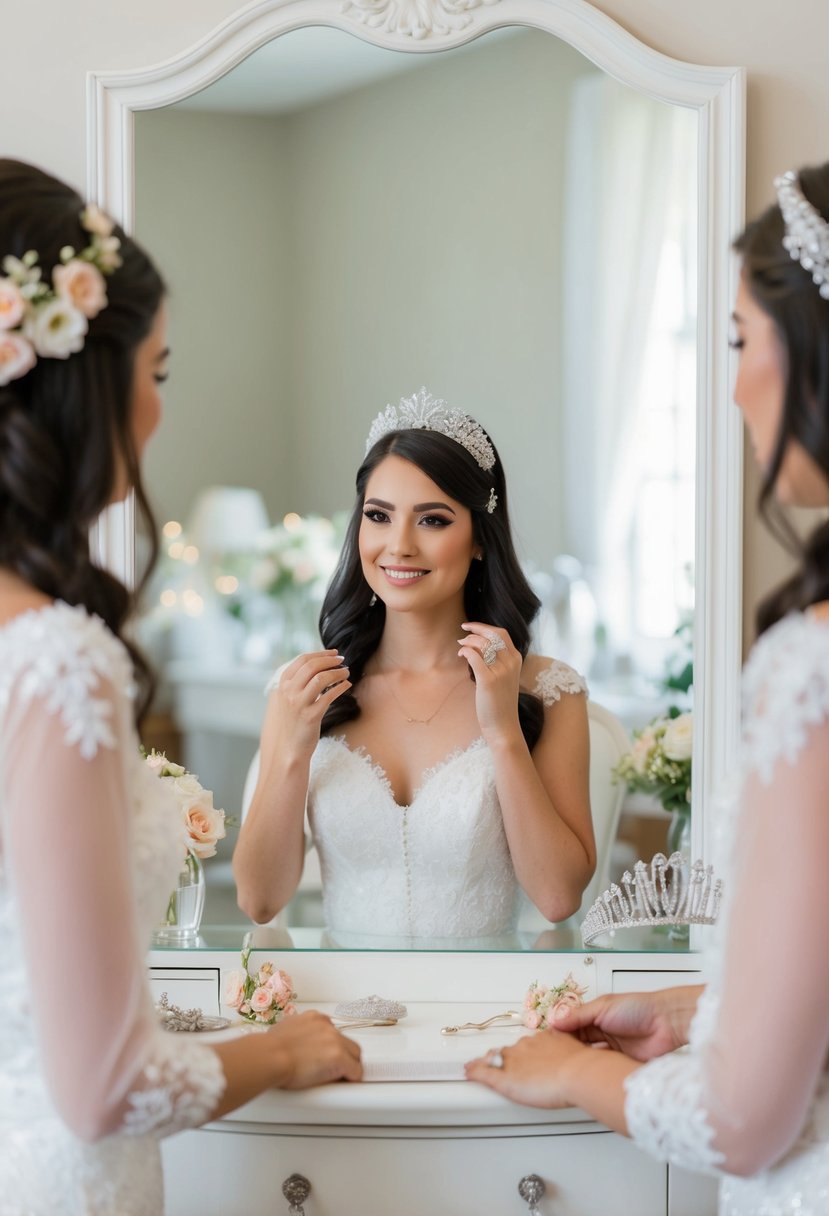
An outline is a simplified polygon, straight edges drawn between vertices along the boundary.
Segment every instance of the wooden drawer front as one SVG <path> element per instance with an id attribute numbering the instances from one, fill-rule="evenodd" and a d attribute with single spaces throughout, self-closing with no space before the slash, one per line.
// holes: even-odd
<path id="1" fill-rule="evenodd" d="M 664 1216 L 667 1212 L 667 1167 L 649 1158 L 624 1138 L 602 1131 L 511 1137 L 493 1135 L 397 1137 L 393 1134 L 334 1136 L 238 1133 L 200 1129 L 164 1141 L 167 1216 L 235 1216 L 242 1211 L 262 1216 L 287 1216 L 290 1207 L 282 1194 L 282 1182 L 294 1172 L 306 1176 L 313 1188 L 304 1208 L 306 1216 L 501 1216 L 526 1216 L 529 1209 L 516 1190 L 521 1177 L 532 1173 L 543 1177 L 547 1190 L 538 1210 L 544 1216 Z"/>

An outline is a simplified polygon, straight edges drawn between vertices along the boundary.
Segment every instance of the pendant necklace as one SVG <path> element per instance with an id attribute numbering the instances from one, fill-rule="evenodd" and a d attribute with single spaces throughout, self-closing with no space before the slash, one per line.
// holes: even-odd
<path id="1" fill-rule="evenodd" d="M 407 724 L 429 724 L 436 716 L 444 706 L 452 694 L 460 685 L 467 676 L 465 672 L 456 683 L 455 682 L 433 712 L 428 717 L 422 718 L 410 716 L 389 684 L 389 689 L 393 698 L 404 715 Z"/>

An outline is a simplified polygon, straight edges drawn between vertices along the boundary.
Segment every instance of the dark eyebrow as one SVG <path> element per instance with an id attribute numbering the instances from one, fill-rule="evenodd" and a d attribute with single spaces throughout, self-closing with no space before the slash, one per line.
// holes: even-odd
<path id="1" fill-rule="evenodd" d="M 448 504 L 441 502 L 432 502 L 413 505 L 412 512 L 421 512 L 429 510 L 440 509 L 448 511 L 455 516 L 454 510 Z M 395 510 L 394 504 L 375 498 L 365 499 L 364 506 L 374 505 L 386 510 Z"/>

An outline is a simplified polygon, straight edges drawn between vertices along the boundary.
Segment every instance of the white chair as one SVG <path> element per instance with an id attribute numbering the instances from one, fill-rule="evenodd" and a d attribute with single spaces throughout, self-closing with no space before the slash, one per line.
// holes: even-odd
<path id="1" fill-rule="evenodd" d="M 624 783 L 613 784 L 612 770 L 630 746 L 629 734 L 615 714 L 589 699 L 587 703 L 590 747 L 589 792 L 597 855 L 597 863 L 594 875 L 583 894 L 581 906 L 574 919 L 580 921 L 595 900 L 609 885 L 612 852 L 617 833 L 625 789 Z M 539 930 L 549 927 L 549 922 L 526 899 L 520 916 L 519 928 L 523 930 Z"/>

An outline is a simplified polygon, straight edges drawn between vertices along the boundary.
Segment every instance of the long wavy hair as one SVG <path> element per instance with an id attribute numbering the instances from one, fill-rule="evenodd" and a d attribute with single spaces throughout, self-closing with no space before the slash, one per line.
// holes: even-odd
<path id="1" fill-rule="evenodd" d="M 804 541 L 796 534 L 774 497 L 774 489 L 789 443 L 798 442 L 829 481 L 829 300 L 822 298 L 810 273 L 783 248 L 784 223 L 779 206 L 773 204 L 734 241 L 734 249 L 742 255 L 744 278 L 754 300 L 771 317 L 786 353 L 786 379 L 781 424 L 769 466 L 764 473 L 758 504 L 763 519 L 782 543 L 800 559 L 795 574 L 766 597 L 758 607 L 756 623 L 760 634 L 790 611 L 802 610 L 829 597 L 829 520 L 816 527 Z M 829 222 L 829 163 L 799 171 L 799 185 L 806 198 Z"/>
<path id="2" fill-rule="evenodd" d="M 97 614 L 130 651 L 140 689 L 135 712 L 139 721 L 152 694 L 152 676 L 144 659 L 122 632 L 140 587 L 133 593 L 90 558 L 89 528 L 111 500 L 116 484 L 119 454 L 135 493 L 140 520 L 147 532 L 150 553 L 142 584 L 148 576 L 156 557 L 156 530 L 141 479 L 130 426 L 135 349 L 150 332 L 165 293 L 164 283 L 150 259 L 136 242 L 116 227 L 123 264 L 107 278 L 107 306 L 91 321 L 82 350 L 65 359 L 39 358 L 30 372 L 0 388 L 0 564 L 43 593 Z M 0 159 L 0 259 L 36 250 L 45 277 L 59 262 L 62 247 L 84 248 L 90 241 L 79 220 L 85 203 L 72 188 L 35 167 L 12 159 Z"/>
<path id="3" fill-rule="evenodd" d="M 482 469 L 462 445 L 440 433 L 418 428 L 389 432 L 371 447 L 356 476 L 356 498 L 338 564 L 321 609 L 320 632 L 324 648 L 337 648 L 349 668 L 353 687 L 330 705 L 322 721 L 322 733 L 359 716 L 360 708 L 354 693 L 369 660 L 378 647 L 385 626 L 386 608 L 380 599 L 371 606 L 372 592 L 364 577 L 359 552 L 359 539 L 366 485 L 373 471 L 388 456 L 395 455 L 413 463 L 448 495 L 471 511 L 474 542 L 482 549 L 483 560 L 472 560 L 464 589 L 465 619 L 491 622 L 505 628 L 523 657 L 529 652 L 531 624 L 541 604 L 526 580 L 516 555 L 509 520 L 506 484 L 499 456 L 490 472 Z M 543 707 L 538 697 L 521 691 L 518 707 L 520 726 L 531 751 L 538 739 L 543 723 Z M 485 509 L 494 488 L 498 504 L 491 514 Z"/>

